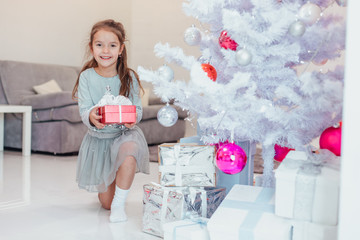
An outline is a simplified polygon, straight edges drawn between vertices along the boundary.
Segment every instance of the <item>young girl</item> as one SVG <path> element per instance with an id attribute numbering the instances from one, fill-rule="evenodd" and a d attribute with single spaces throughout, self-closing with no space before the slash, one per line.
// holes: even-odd
<path id="1" fill-rule="evenodd" d="M 110 218 L 111 222 L 127 221 L 124 205 L 127 195 L 137 170 L 145 173 L 149 173 L 149 154 L 146 140 L 140 128 L 134 124 L 125 124 L 125 128 L 117 128 L 106 126 L 100 122 L 101 116 L 97 115 L 98 106 L 95 106 L 103 96 L 109 86 L 113 95 L 122 95 L 129 98 L 136 107 L 137 113 L 137 123 L 142 119 L 142 107 L 138 92 L 142 88 L 137 74 L 127 66 L 127 55 L 125 45 L 125 31 L 122 24 L 113 20 L 107 20 L 96 23 L 93 27 L 90 36 L 89 49 L 93 58 L 85 64 L 81 71 L 73 90 L 73 98 L 77 98 L 82 120 L 89 129 L 83 140 L 79 151 L 76 177 L 79 187 L 92 192 L 98 192 L 98 197 L 103 208 L 111 210 Z"/>

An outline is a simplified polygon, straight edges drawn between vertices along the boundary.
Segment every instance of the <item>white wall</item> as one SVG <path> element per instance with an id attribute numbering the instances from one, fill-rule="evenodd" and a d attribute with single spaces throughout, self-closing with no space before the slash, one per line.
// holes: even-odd
<path id="1" fill-rule="evenodd" d="M 352 0 L 348 2 L 347 35 L 347 39 L 346 43 L 347 49 L 345 69 L 344 105 L 343 118 L 342 146 L 341 185 L 339 223 L 339 240 L 359 239 L 360 233 L 359 223 L 360 209 L 360 192 L 359 181 L 360 157 L 359 150 L 360 122 L 360 109 L 357 104 L 360 102 L 359 88 L 360 90 L 359 73 L 359 68 L 358 57 L 360 53 L 360 35 L 358 30 L 358 26 L 360 21 L 360 16 L 358 11 L 360 8 L 360 1 Z"/>
<path id="2" fill-rule="evenodd" d="M 181 8 L 182 0 L 154 0 L 150 1 L 142 0 L 35 0 L 29 1 L 19 0 L 0 0 L 0 60 L 11 60 L 79 66 L 83 64 L 85 48 L 91 27 L 96 21 L 112 18 L 123 23 L 127 31 L 129 59 L 130 66 L 136 70 L 138 65 L 156 68 L 165 62 L 155 56 L 152 49 L 158 41 L 167 42 L 174 46 L 180 46 L 187 53 L 195 56 L 201 54 L 197 47 L 187 46 L 183 40 L 183 34 L 186 28 L 197 22 L 193 18 L 185 16 Z M 180 78 L 186 78 L 188 72 L 173 64 L 176 72 L 181 71 Z"/>
<path id="3" fill-rule="evenodd" d="M 165 63 L 164 59 L 157 58 L 154 53 L 154 45 L 159 42 L 165 43 L 168 42 L 172 46 L 181 47 L 187 55 L 200 56 L 201 53 L 197 46 L 188 46 L 183 39 L 184 31 L 193 24 L 200 28 L 199 22 L 194 18 L 186 16 L 182 10 L 182 0 L 153 0 L 149 1 L 141 0 L 132 0 L 132 12 L 131 29 L 132 33 L 130 41 L 130 46 L 129 50 L 131 58 L 129 63 L 132 68 L 136 70 L 139 65 L 147 68 L 156 70 L 157 68 Z M 174 75 L 175 80 L 189 80 L 189 71 L 182 68 L 175 64 L 167 64 L 174 70 L 175 76 Z M 195 118 L 192 122 L 186 121 L 186 130 L 185 135 L 186 137 L 196 135 L 196 122 Z M 143 83 L 143 86 L 147 88 L 151 88 L 151 84 Z"/>
<path id="4" fill-rule="evenodd" d="M 172 46 L 177 46 L 182 48 L 187 55 L 200 56 L 200 50 L 195 46 L 188 46 L 183 40 L 184 31 L 193 24 L 199 26 L 197 20 L 184 14 L 182 10 L 182 0 L 153 0 L 149 1 L 141 0 L 132 0 L 132 26 L 132 39 L 130 39 L 130 52 L 132 57 L 130 64 L 136 70 L 137 66 L 140 65 L 146 68 L 156 69 L 165 63 L 165 61 L 156 57 L 153 50 L 156 43 L 160 42 L 164 43 L 168 42 Z M 189 72 L 174 64 L 168 64 L 175 70 L 175 79 L 189 80 Z"/>
<path id="5" fill-rule="evenodd" d="M 85 49 L 89 33 L 93 24 L 98 21 L 103 19 L 110 18 L 123 22 L 126 28 L 130 30 L 131 12 L 131 1 L 123 0 L 19 0 L 0 0 L 0 60 L 7 60 L 26 61 L 30 62 L 60 64 L 74 66 L 81 66 L 83 62 Z"/>

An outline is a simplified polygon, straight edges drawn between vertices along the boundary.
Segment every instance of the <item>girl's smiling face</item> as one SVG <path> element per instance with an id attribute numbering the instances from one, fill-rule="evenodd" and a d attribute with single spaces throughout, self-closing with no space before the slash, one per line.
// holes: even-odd
<path id="1" fill-rule="evenodd" d="M 105 30 L 100 30 L 95 33 L 92 44 L 91 49 L 92 54 L 98 64 L 98 70 L 115 71 L 116 74 L 116 68 L 117 60 L 122 51 L 124 47 L 124 44 L 121 44 L 117 36 L 113 32 Z"/>

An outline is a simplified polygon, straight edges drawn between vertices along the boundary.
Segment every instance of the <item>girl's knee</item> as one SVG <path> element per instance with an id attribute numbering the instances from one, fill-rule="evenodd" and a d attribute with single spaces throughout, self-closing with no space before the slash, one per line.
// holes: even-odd
<path id="1" fill-rule="evenodd" d="M 111 203 L 107 202 L 101 202 L 101 206 L 105 209 L 107 210 L 111 210 Z"/>
<path id="2" fill-rule="evenodd" d="M 112 199 L 102 197 L 101 195 L 98 195 L 99 200 L 101 205 L 104 209 L 109 210 L 111 209 L 111 205 Z"/>
<path id="3" fill-rule="evenodd" d="M 130 165 L 136 165 L 136 160 L 134 156 L 133 156 L 130 155 L 126 157 L 124 161 L 125 164 Z"/>
<path id="4" fill-rule="evenodd" d="M 102 207 L 105 209 L 110 210 L 112 201 L 115 191 L 115 180 L 108 188 L 106 192 L 100 193 L 98 194 L 98 198 L 100 202 Z"/>

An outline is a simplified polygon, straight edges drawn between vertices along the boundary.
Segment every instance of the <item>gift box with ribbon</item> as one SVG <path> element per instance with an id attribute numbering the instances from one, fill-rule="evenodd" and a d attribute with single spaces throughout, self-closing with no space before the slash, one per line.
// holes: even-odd
<path id="1" fill-rule="evenodd" d="M 154 183 L 144 185 L 143 206 L 143 231 L 158 236 L 163 237 L 163 225 L 168 222 L 178 221 L 194 215 L 205 218 L 210 218 L 225 197 L 226 193 L 225 188 L 205 187 L 165 187 Z"/>
<path id="2" fill-rule="evenodd" d="M 231 190 L 212 216 L 208 222 L 207 226 L 211 240 L 244 240 L 291 240 L 292 234 L 292 226 L 289 220 L 279 217 L 274 214 L 274 208 L 275 190 L 271 188 L 266 188 L 253 186 L 241 185 L 235 184 Z"/>
<path id="3" fill-rule="evenodd" d="M 98 114 L 102 117 L 99 122 L 106 124 L 119 124 L 132 123 L 136 122 L 136 106 L 134 105 L 107 105 L 99 107 Z"/>
<path id="4" fill-rule="evenodd" d="M 215 146 L 199 145 L 182 143 L 180 144 L 165 143 L 160 145 L 158 150 L 159 158 L 159 166 L 160 184 L 164 186 L 209 186 L 216 187 L 215 150 Z"/>
<path id="5" fill-rule="evenodd" d="M 313 153 L 310 151 L 290 151 L 275 172 L 276 182 L 275 214 L 279 216 L 326 225 L 337 225 L 339 197 L 340 159 L 326 149 L 320 149 L 319 153 Z"/>
<path id="6" fill-rule="evenodd" d="M 164 233 L 164 240 L 210 240 L 210 237 L 206 226 L 209 219 L 199 217 L 201 218 L 187 219 L 166 223 L 163 225 Z"/>

